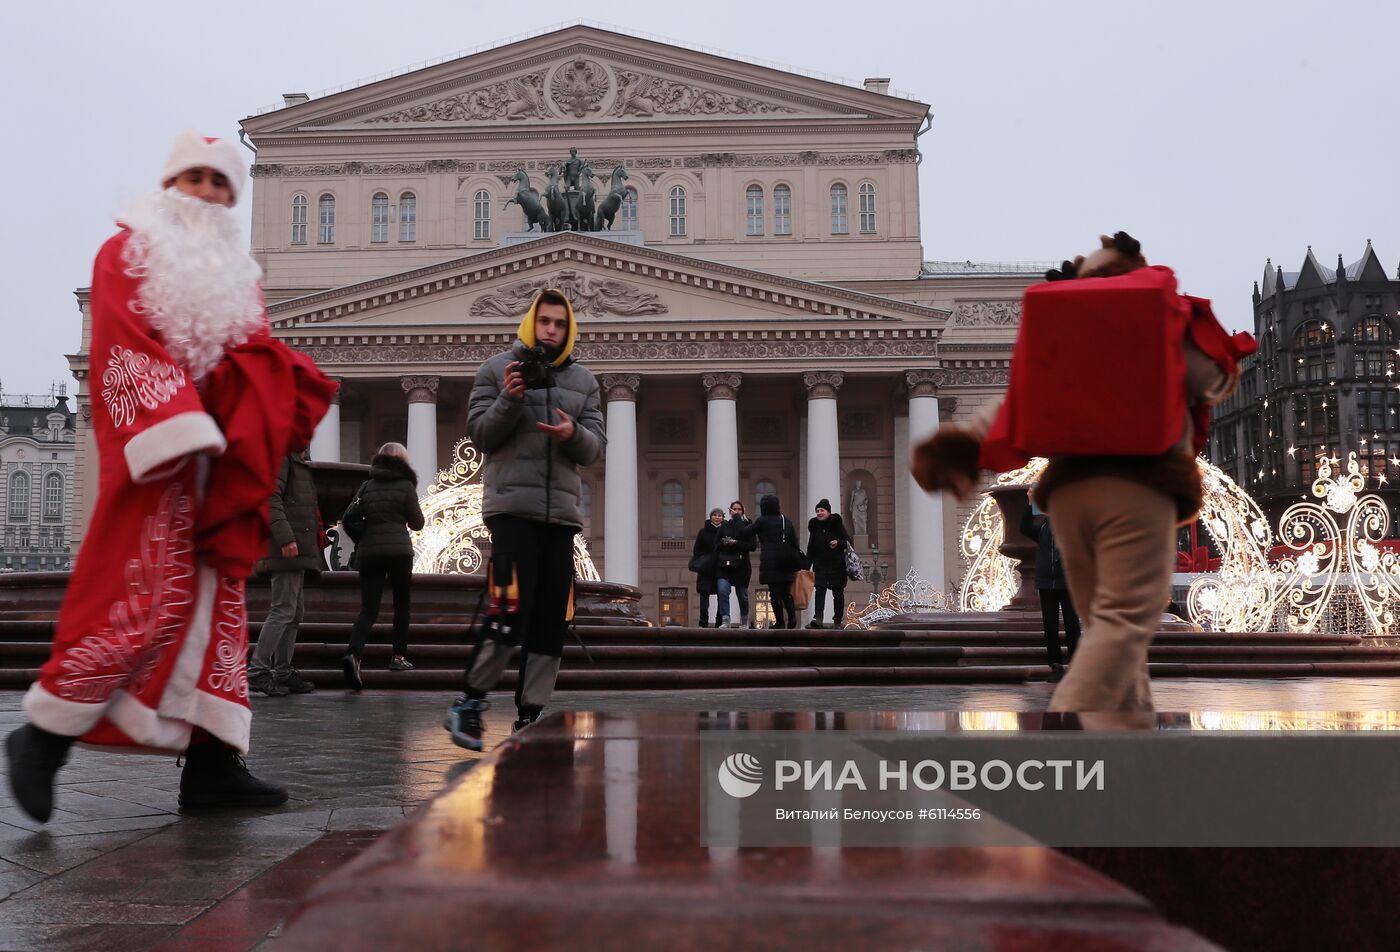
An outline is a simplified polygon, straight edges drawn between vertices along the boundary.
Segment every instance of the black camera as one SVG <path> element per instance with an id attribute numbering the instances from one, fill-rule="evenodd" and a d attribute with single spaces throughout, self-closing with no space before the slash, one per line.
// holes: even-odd
<path id="1" fill-rule="evenodd" d="M 544 347 L 539 345 L 525 349 L 520 357 L 518 369 L 528 389 L 535 389 L 552 386 L 554 380 L 555 368 Z"/>

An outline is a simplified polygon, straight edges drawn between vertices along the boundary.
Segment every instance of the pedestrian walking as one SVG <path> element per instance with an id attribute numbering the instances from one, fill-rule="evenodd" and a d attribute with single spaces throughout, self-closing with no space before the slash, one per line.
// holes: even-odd
<path id="1" fill-rule="evenodd" d="M 696 587 L 700 604 L 699 628 L 709 627 L 711 598 L 718 594 L 719 550 L 724 514 L 721 508 L 714 508 L 696 536 L 689 567 L 696 576 Z M 728 598 L 718 600 L 715 627 L 724 627 L 728 622 Z"/>
<path id="2" fill-rule="evenodd" d="M 256 573 L 270 578 L 271 601 L 248 668 L 249 688 L 270 696 L 311 693 L 315 685 L 302 677 L 292 664 L 299 626 L 305 616 L 305 582 L 318 578 L 325 568 L 324 537 L 315 484 L 305 448 L 284 458 L 276 489 L 269 498 L 270 541 L 268 555 L 257 563 Z"/>
<path id="3" fill-rule="evenodd" d="M 729 517 L 720 528 L 719 567 L 717 586 L 719 599 L 724 611 L 728 612 L 731 591 L 738 601 L 740 612 L 740 623 L 730 626 L 750 628 L 756 626 L 756 618 L 751 614 L 749 588 L 752 571 L 750 555 L 757 547 L 757 542 L 752 538 L 743 538 L 743 530 L 752 523 L 746 516 L 743 502 L 736 500 L 729 506 Z"/>
<path id="4" fill-rule="evenodd" d="M 808 561 L 798 544 L 796 531 L 790 519 L 782 514 L 778 496 L 769 493 L 760 499 L 760 513 L 759 518 L 739 531 L 738 538 L 755 539 L 761 547 L 759 581 L 769 588 L 770 601 L 775 618 L 774 627 L 778 629 L 792 629 L 797 627 L 797 615 L 792 593 L 792 585 L 797 571 L 807 568 Z"/>
<path id="5" fill-rule="evenodd" d="M 808 524 L 808 542 L 806 553 L 815 576 L 815 590 L 814 613 L 808 628 L 821 629 L 826 595 L 830 593 L 832 602 L 832 628 L 841 628 L 845 610 L 844 590 L 848 579 L 845 552 L 852 542 L 840 515 L 831 511 L 831 503 L 824 497 L 815 505 L 815 514 Z"/>
<path id="6" fill-rule="evenodd" d="M 1035 584 L 1041 604 L 1044 640 L 1051 673 L 1048 681 L 1057 682 L 1063 679 L 1065 660 L 1071 661 L 1080 636 L 1080 623 L 1071 598 L 1060 551 L 1054 540 L 1054 535 L 1050 521 L 1032 505 L 1028 505 L 1023 511 L 1020 527 L 1022 533 L 1037 542 Z M 1063 613 L 1068 652 L 1067 659 L 1061 652 L 1059 630 L 1061 612 Z"/>
<path id="7" fill-rule="evenodd" d="M 355 548 L 355 565 L 359 573 L 362 607 L 353 625 L 350 645 L 340 664 L 348 687 L 357 691 L 363 687 L 361 667 L 366 643 L 379 614 L 386 580 L 390 586 L 393 603 L 393 645 L 389 671 L 412 671 L 413 665 L 407 658 L 411 616 L 411 595 L 414 553 L 409 530 L 420 531 L 426 522 L 417 494 L 417 476 L 410 463 L 407 449 L 400 443 L 385 443 L 371 461 L 370 478 L 360 487 L 356 504 L 363 516 L 364 530 Z"/>

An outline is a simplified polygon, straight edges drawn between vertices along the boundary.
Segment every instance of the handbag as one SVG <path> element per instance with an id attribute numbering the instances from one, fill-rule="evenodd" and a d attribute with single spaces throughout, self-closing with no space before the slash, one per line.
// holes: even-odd
<path id="1" fill-rule="evenodd" d="M 706 576 L 716 574 L 717 568 L 717 558 L 715 553 L 705 553 L 691 557 L 687 570 L 698 575 Z"/>
<path id="2" fill-rule="evenodd" d="M 793 604 L 797 610 L 805 610 L 811 603 L 815 587 L 815 576 L 813 571 L 809 569 L 800 569 L 795 574 L 792 589 Z"/>
<path id="3" fill-rule="evenodd" d="M 782 524 L 783 533 L 782 542 L 783 546 L 777 554 L 777 566 L 782 573 L 796 572 L 810 569 L 811 562 L 797 545 L 795 537 L 795 529 L 793 534 L 794 538 L 789 539 L 787 531 L 790 522 L 785 515 Z"/>
<path id="4" fill-rule="evenodd" d="M 863 581 L 863 573 L 860 559 L 853 546 L 847 544 L 844 553 L 844 564 L 845 570 L 848 580 L 853 581 Z"/>
<path id="5" fill-rule="evenodd" d="M 364 537 L 367 527 L 367 515 L 361 504 L 361 492 L 366 484 L 362 483 L 344 512 L 341 522 L 345 532 L 351 540 L 357 543 Z"/>

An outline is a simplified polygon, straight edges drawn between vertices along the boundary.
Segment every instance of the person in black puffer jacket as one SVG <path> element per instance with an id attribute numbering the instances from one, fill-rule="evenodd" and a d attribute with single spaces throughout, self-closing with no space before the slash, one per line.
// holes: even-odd
<path id="1" fill-rule="evenodd" d="M 771 604 L 775 619 L 774 628 L 797 628 L 797 615 L 791 591 L 796 571 L 795 564 L 803 558 L 793 523 L 781 511 L 779 499 L 776 495 L 770 494 L 760 498 L 760 518 L 739 531 L 737 538 L 749 539 L 756 538 L 761 546 L 759 582 L 769 587 Z"/>
<path id="2" fill-rule="evenodd" d="M 359 505 L 366 517 L 365 531 L 355 548 L 356 565 L 360 574 L 362 607 L 353 627 L 348 653 L 342 658 L 342 669 L 349 687 L 358 691 L 362 686 L 360 668 L 366 641 L 378 616 L 386 577 L 391 585 L 394 608 L 393 653 L 389 668 L 395 671 L 411 670 L 412 665 L 406 658 L 410 619 L 410 594 L 414 554 L 409 530 L 421 530 L 425 522 L 417 491 L 417 477 L 408 460 L 408 452 L 401 443 L 385 443 L 372 460 L 370 478 L 359 489 Z"/>
<path id="3" fill-rule="evenodd" d="M 719 554 L 719 572 L 717 582 L 717 592 L 722 610 L 728 612 L 731 590 L 735 595 L 739 605 L 742 627 L 755 627 L 755 622 L 750 613 L 749 586 L 751 577 L 751 567 L 749 554 L 758 547 L 753 538 L 741 538 L 744 529 L 750 525 L 742 501 L 736 500 L 729 505 L 730 518 L 720 527 Z"/>
<path id="4" fill-rule="evenodd" d="M 823 497 L 816 505 L 814 517 L 808 523 L 809 538 L 806 553 L 812 564 L 815 578 L 814 615 L 808 627 L 820 630 L 826 595 L 830 591 L 832 596 L 833 628 L 840 628 L 845 610 L 844 590 L 847 580 L 844 554 L 852 542 L 840 515 L 832 512 L 829 500 Z"/>

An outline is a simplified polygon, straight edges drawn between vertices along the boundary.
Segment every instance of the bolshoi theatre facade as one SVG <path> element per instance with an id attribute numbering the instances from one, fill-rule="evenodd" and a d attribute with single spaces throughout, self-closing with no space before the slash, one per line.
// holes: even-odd
<path id="1" fill-rule="evenodd" d="M 535 289 L 558 286 L 570 294 L 581 321 L 575 355 L 600 378 L 609 440 L 605 459 L 584 472 L 587 541 L 603 578 L 640 586 L 647 615 L 694 619 L 693 577 L 686 569 L 693 539 L 709 509 L 774 491 L 801 530 L 820 497 L 842 512 L 863 558 L 889 582 L 913 570 L 946 592 L 961 578 L 957 539 L 966 509 L 920 491 L 907 476 L 908 447 L 943 421 L 964 419 L 1005 387 L 1021 289 L 1040 278 L 1044 265 L 924 261 L 920 236 L 918 163 L 938 144 L 928 105 L 890 92 L 887 79 L 852 86 L 587 26 L 574 26 L 315 98 L 297 94 L 241 123 L 253 148 L 252 253 L 263 267 L 273 332 L 342 382 L 341 396 L 311 445 L 315 459 L 363 463 L 386 440 L 405 442 L 421 476 L 447 465 L 462 435 L 474 371 L 508 345 Z M 527 229 L 528 185 L 548 206 L 556 183 L 573 199 L 586 189 L 600 210 L 611 197 L 611 227 L 593 211 L 556 232 L 548 220 Z M 71 359 L 80 383 L 76 510 L 85 515 L 94 496 L 85 320 L 83 351 Z M 870 584 L 853 582 L 847 597 L 863 603 Z"/>

